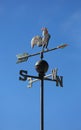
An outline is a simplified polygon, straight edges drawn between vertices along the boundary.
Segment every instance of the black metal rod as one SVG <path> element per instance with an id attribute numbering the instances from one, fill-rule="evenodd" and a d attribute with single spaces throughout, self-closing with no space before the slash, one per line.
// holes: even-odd
<path id="1" fill-rule="evenodd" d="M 30 75 L 26 75 L 26 77 L 31 77 L 32 78 L 39 79 L 40 81 L 41 78 L 37 76 Z"/>
<path id="2" fill-rule="evenodd" d="M 41 52 L 36 52 L 38 53 L 27 55 L 29 56 L 25 56 L 28 58 L 33 56 L 40 55 Z M 43 51 L 43 53 L 49 52 L 60 48 L 56 47 L 48 50 Z"/>
<path id="3" fill-rule="evenodd" d="M 44 79 L 42 77 L 41 81 L 40 92 L 40 130 L 44 130 Z"/>

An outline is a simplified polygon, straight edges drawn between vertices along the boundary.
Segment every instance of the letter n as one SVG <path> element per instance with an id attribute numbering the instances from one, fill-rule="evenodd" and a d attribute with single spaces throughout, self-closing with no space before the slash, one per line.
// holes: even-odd
<path id="1" fill-rule="evenodd" d="M 56 86 L 57 86 L 61 85 L 59 86 L 63 87 L 63 76 L 57 76 L 56 81 Z"/>

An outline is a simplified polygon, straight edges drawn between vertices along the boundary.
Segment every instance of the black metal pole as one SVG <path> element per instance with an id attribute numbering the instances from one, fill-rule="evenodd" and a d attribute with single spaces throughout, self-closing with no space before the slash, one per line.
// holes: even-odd
<path id="1" fill-rule="evenodd" d="M 44 130 L 44 80 L 42 76 L 41 80 L 40 93 L 40 130 Z"/>
<path id="2" fill-rule="evenodd" d="M 44 130 L 44 78 L 45 74 L 47 71 L 49 66 L 48 63 L 44 60 L 42 60 L 43 56 L 43 53 L 41 53 L 41 60 L 37 62 L 36 61 L 35 67 L 39 75 L 40 83 L 40 130 Z"/>

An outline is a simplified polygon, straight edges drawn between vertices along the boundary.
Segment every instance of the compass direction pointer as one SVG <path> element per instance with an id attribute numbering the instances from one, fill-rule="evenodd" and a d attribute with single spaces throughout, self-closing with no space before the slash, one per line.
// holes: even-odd
<path id="1" fill-rule="evenodd" d="M 25 53 L 16 55 L 17 59 L 18 59 L 16 63 L 18 64 L 19 63 L 27 61 L 29 57 L 36 56 L 36 55 L 40 55 L 42 53 L 40 52 L 36 52 L 38 53 L 31 54 Z M 48 49 L 41 52 L 45 53 L 48 52 L 59 49 L 66 48 L 64 47 L 68 46 L 68 44 L 62 44 L 54 48 L 50 49 Z"/>

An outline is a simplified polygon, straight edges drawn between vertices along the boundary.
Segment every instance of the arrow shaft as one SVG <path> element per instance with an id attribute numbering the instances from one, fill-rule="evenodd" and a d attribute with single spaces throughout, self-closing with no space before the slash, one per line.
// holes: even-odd
<path id="1" fill-rule="evenodd" d="M 49 52 L 54 50 L 61 49 L 69 45 L 65 44 L 61 44 L 63 45 L 60 45 L 54 48 L 42 51 L 44 53 Z M 37 52 L 39 53 L 36 53 L 28 55 L 28 57 L 30 57 L 35 56 L 40 54 L 42 52 Z"/>
<path id="2" fill-rule="evenodd" d="M 34 56 L 42 54 L 40 53 L 42 52 L 37 52 L 39 53 L 36 53 L 28 55 L 28 58 Z M 55 50 L 59 48 L 54 48 L 47 50 L 43 51 L 43 53 L 49 52 Z"/>

